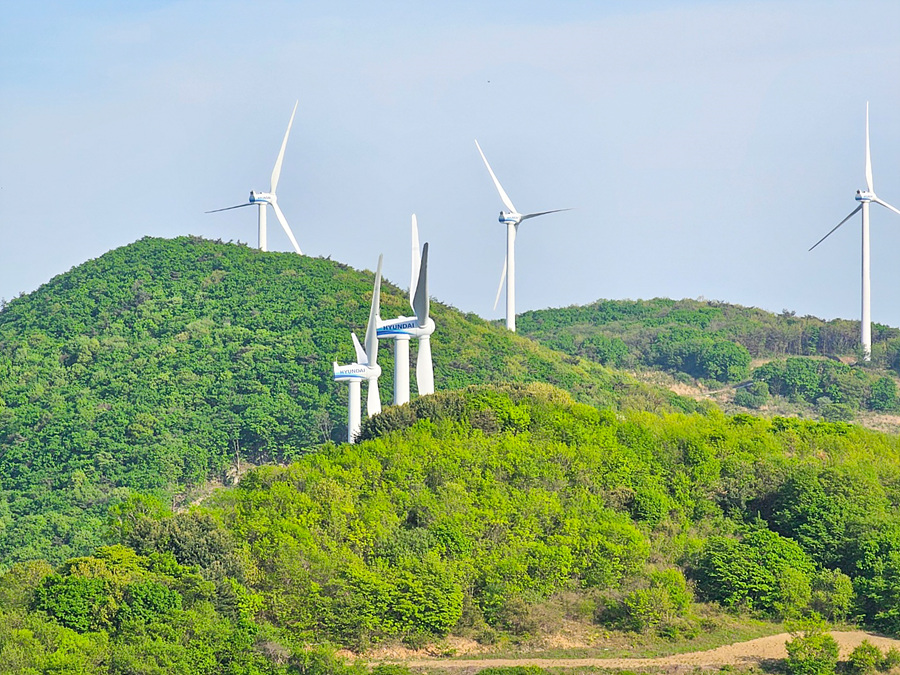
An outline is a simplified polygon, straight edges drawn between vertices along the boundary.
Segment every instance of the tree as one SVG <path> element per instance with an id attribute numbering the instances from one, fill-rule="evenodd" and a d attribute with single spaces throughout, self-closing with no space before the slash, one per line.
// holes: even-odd
<path id="1" fill-rule="evenodd" d="M 698 367 L 703 376 L 723 383 L 736 382 L 748 376 L 751 356 L 747 348 L 742 345 L 727 340 L 719 340 L 701 350 L 698 360 Z"/>
<path id="2" fill-rule="evenodd" d="M 797 543 L 757 525 L 740 540 L 720 536 L 710 537 L 701 551 L 694 573 L 700 590 L 707 599 L 716 600 L 728 606 L 742 606 L 763 611 L 776 616 L 789 617 L 795 615 L 808 604 L 810 597 L 810 579 L 815 567 Z"/>
<path id="3" fill-rule="evenodd" d="M 868 401 L 868 405 L 872 410 L 881 411 L 891 411 L 896 409 L 897 405 L 897 397 L 896 384 L 893 378 L 885 377 L 881 377 L 873 383 L 871 387 Z"/>

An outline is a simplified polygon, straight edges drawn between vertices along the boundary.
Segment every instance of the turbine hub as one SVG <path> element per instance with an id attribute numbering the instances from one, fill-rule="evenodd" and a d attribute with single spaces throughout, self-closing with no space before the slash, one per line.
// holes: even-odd
<path id="1" fill-rule="evenodd" d="M 522 217 L 521 214 L 501 211 L 499 216 L 498 221 L 503 224 L 512 224 L 516 225 L 520 222 Z"/>
<path id="2" fill-rule="evenodd" d="M 876 199 L 876 195 L 872 192 L 867 190 L 857 190 L 856 194 L 855 199 L 860 202 L 867 203 L 874 201 Z"/>

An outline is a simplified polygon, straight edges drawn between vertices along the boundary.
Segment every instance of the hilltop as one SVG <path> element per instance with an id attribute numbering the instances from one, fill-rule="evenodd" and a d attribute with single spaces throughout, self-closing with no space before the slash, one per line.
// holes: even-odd
<path id="1" fill-rule="evenodd" d="M 874 323 L 872 360 L 865 363 L 859 351 L 859 322 L 840 319 L 828 321 L 811 316 L 800 317 L 786 310 L 779 314 L 717 301 L 656 299 L 650 300 L 599 300 L 588 305 L 526 312 L 517 319 L 518 332 L 554 349 L 613 367 L 645 372 L 660 371 L 673 375 L 675 388 L 686 393 L 692 389 L 701 396 L 714 392 L 717 402 L 729 410 L 750 409 L 768 414 L 794 415 L 844 421 L 881 415 L 881 422 L 900 429 L 896 420 L 885 416 L 900 412 L 896 383 L 900 369 L 900 330 Z"/>
<path id="2" fill-rule="evenodd" d="M 166 500 L 212 478 L 222 478 L 231 466 L 290 461 L 330 441 L 342 441 L 346 432 L 346 388 L 332 381 L 331 362 L 353 360 L 350 330 L 364 331 L 374 276 L 331 260 L 280 253 L 265 253 L 244 246 L 184 237 L 172 240 L 146 238 L 85 263 L 7 304 L 0 314 L 0 564 L 41 557 L 55 562 L 90 550 L 100 543 L 106 509 L 135 491 L 155 494 Z M 543 381 L 568 389 L 580 401 L 617 409 L 633 407 L 660 411 L 697 409 L 697 404 L 587 360 L 568 357 L 436 301 L 432 310 L 438 329 L 432 340 L 438 390 L 483 383 Z M 386 281 L 381 302 L 384 316 L 409 312 L 404 292 Z M 389 399 L 393 371 L 390 345 L 381 345 L 382 394 Z"/>

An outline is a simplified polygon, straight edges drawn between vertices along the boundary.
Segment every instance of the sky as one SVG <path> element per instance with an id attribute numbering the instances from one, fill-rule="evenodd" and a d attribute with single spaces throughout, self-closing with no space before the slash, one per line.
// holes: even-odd
<path id="1" fill-rule="evenodd" d="M 520 212 L 573 208 L 521 224 L 516 244 L 517 311 L 583 304 L 602 298 L 703 298 L 827 318 L 859 318 L 861 230 L 856 216 L 811 253 L 807 249 L 856 207 L 854 192 L 864 185 L 865 109 L 869 101 L 874 185 L 879 196 L 900 209 L 900 4 L 895 0 L 611 1 L 462 0 L 452 3 L 163 0 L 0 1 L 0 298 L 11 299 L 102 253 L 146 236 L 194 235 L 257 245 L 256 209 L 203 213 L 246 201 L 250 190 L 265 191 L 294 102 L 300 100 L 277 191 L 281 206 L 303 251 L 371 270 L 383 252 L 385 277 L 404 288 L 409 284 L 410 213 L 417 213 L 421 240 L 430 242 L 429 280 L 432 297 L 487 318 L 503 317 L 504 301 L 492 309 L 505 253 L 505 230 L 496 220 L 502 204 L 473 143 L 476 138 Z M 876 321 L 900 327 L 900 215 L 872 206 L 872 315 Z M 269 211 L 269 249 L 288 251 L 291 245 Z"/>

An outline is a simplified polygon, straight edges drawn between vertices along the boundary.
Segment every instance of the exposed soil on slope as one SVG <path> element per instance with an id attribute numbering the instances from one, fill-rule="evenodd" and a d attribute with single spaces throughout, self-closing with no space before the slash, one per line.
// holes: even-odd
<path id="1" fill-rule="evenodd" d="M 463 674 L 476 673 L 483 668 L 509 666 L 536 666 L 544 668 L 570 668 L 649 669 L 673 673 L 690 672 L 697 668 L 704 669 L 719 669 L 723 666 L 750 667 L 786 657 L 785 642 L 791 638 L 790 633 L 782 633 L 704 651 L 652 658 L 585 658 L 447 659 L 440 658 L 400 660 L 388 659 L 379 662 L 401 662 L 409 667 L 439 670 L 450 670 Z M 885 637 L 861 631 L 831 631 L 840 646 L 842 659 L 846 656 L 866 638 L 882 650 L 892 647 L 900 649 L 900 640 Z"/>

